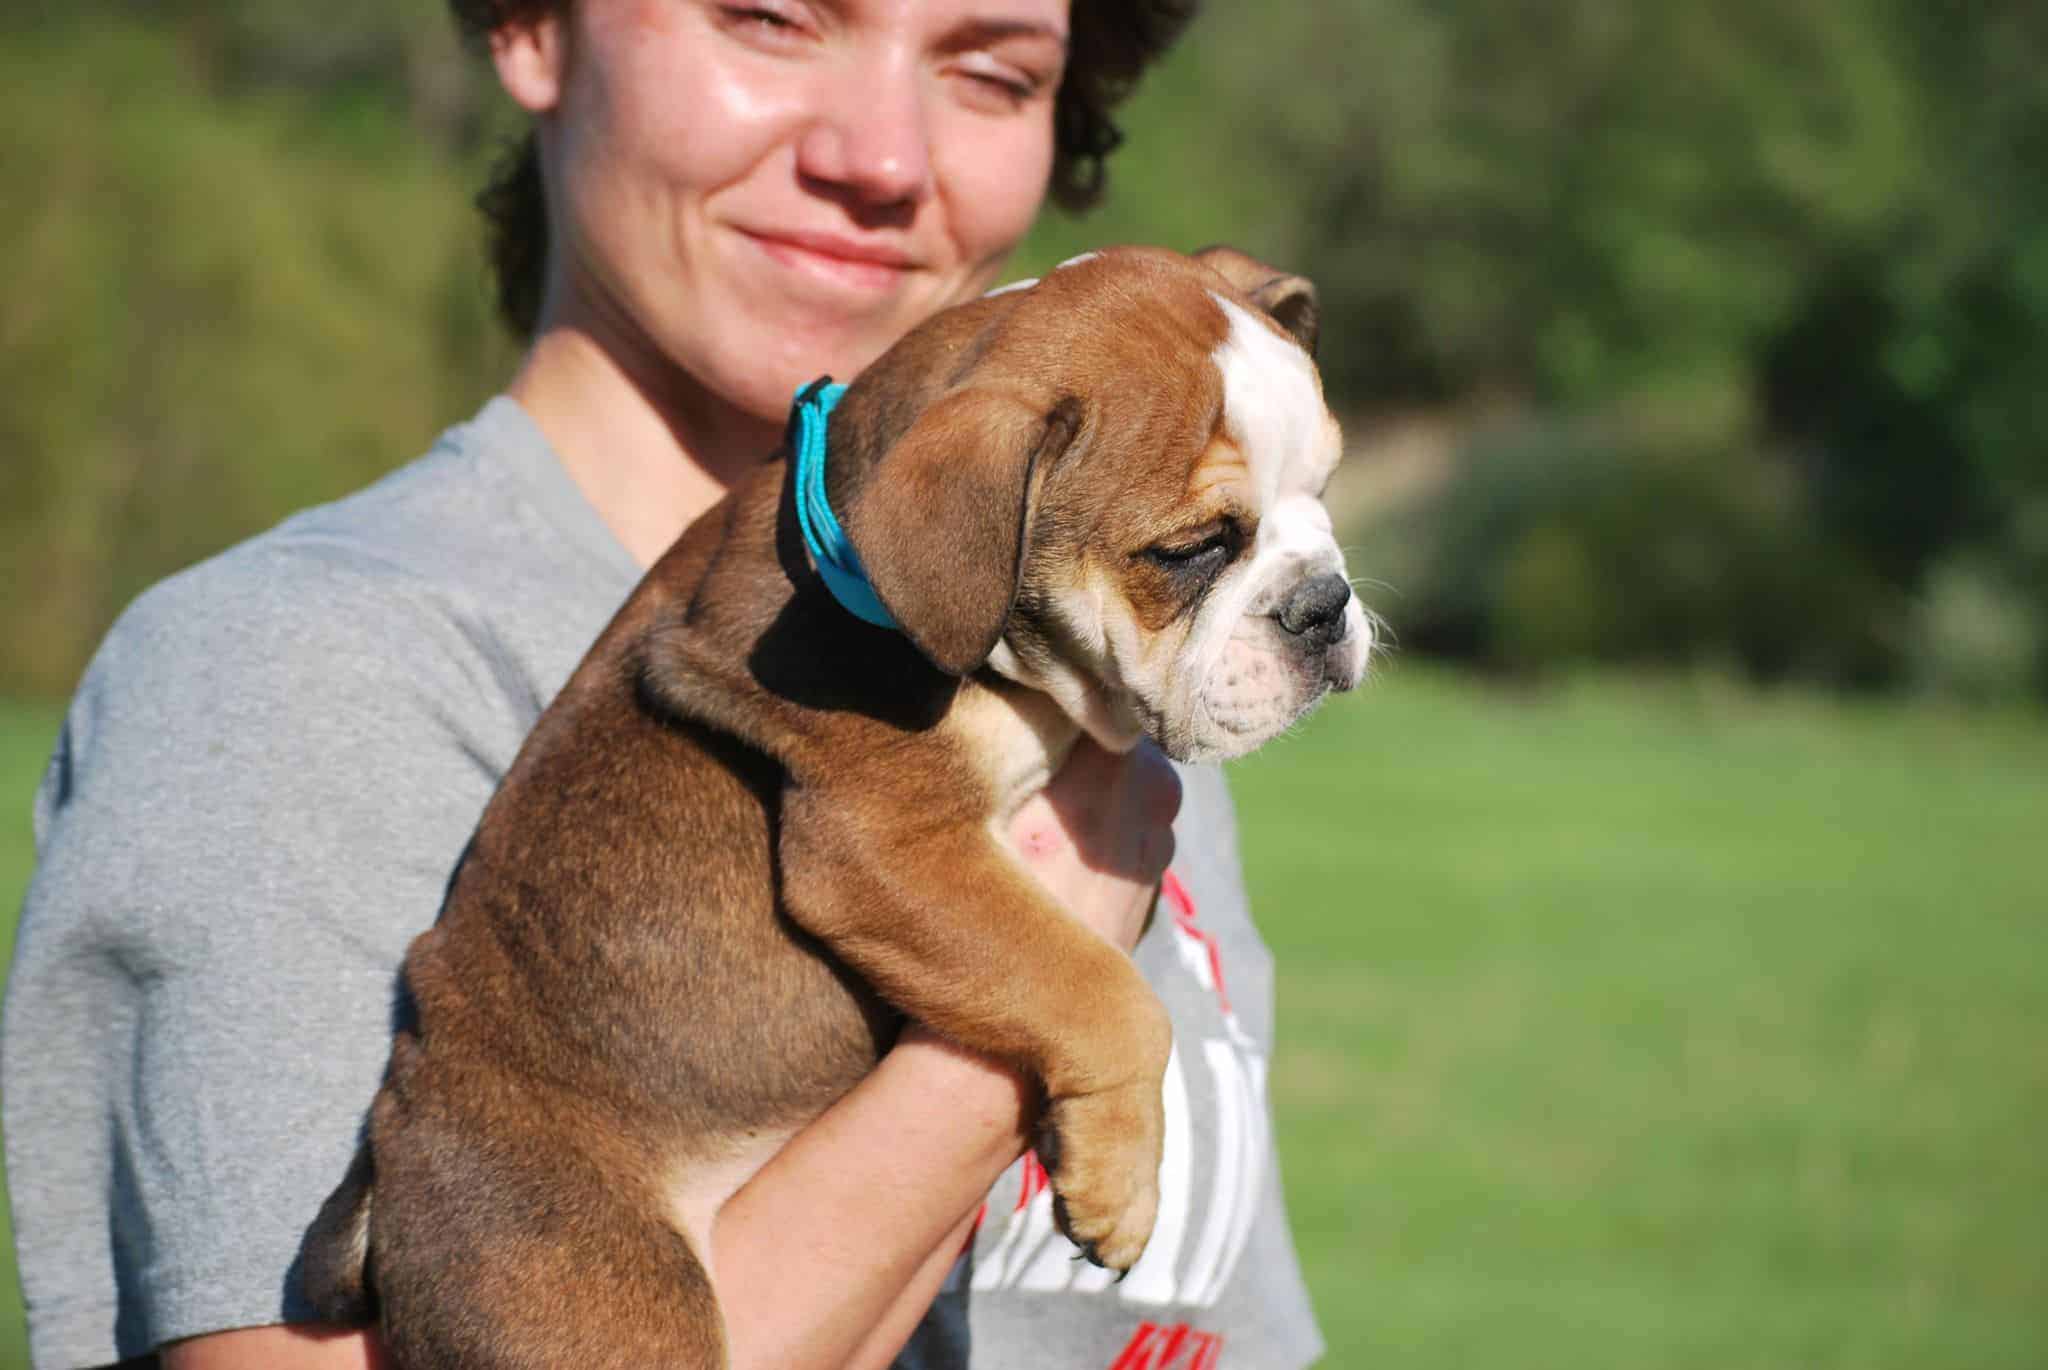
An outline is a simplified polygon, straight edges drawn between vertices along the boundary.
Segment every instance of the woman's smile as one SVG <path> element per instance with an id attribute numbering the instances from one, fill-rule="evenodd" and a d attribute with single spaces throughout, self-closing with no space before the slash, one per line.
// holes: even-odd
<path id="1" fill-rule="evenodd" d="M 734 231 L 761 254 L 808 285 L 821 285 L 835 292 L 852 292 L 869 298 L 899 290 L 921 262 L 911 253 L 885 242 L 868 242 L 829 232 L 741 227 Z"/>

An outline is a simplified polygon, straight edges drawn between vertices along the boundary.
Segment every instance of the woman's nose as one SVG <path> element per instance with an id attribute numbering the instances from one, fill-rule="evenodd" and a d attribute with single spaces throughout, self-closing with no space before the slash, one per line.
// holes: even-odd
<path id="1" fill-rule="evenodd" d="M 797 151 L 799 173 L 808 179 L 825 183 L 871 207 L 888 207 L 918 201 L 928 188 L 931 172 L 925 109 L 915 71 L 851 67 L 837 78 L 829 99 L 802 134 Z"/>

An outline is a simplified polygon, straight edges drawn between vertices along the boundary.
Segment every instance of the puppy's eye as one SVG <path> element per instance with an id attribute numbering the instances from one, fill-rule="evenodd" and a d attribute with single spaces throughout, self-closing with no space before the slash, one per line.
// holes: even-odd
<path id="1" fill-rule="evenodd" d="M 1175 592 L 1191 605 L 1200 601 L 1231 559 L 1237 544 L 1237 533 L 1234 526 L 1227 525 L 1195 541 L 1163 543 L 1147 549 L 1140 555 L 1162 571 Z"/>
<path id="2" fill-rule="evenodd" d="M 1223 531 L 1219 531 L 1195 543 L 1176 545 L 1161 545 L 1146 549 L 1143 555 L 1156 564 L 1178 573 L 1206 568 L 1211 563 L 1219 567 L 1228 554 L 1228 534 Z"/>

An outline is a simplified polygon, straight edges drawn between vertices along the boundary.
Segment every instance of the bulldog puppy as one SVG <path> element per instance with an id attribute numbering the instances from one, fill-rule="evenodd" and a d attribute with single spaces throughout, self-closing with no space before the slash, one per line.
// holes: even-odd
<path id="1" fill-rule="evenodd" d="M 965 1045 L 1024 1067 L 1044 1085 L 1043 1146 L 1065 1232 L 1098 1264 L 1128 1271 L 1154 1224 L 1170 1022 L 1129 958 L 1060 909 L 999 839 L 1009 818 L 1055 771 L 1080 732 L 1121 751 L 1147 735 L 1181 761 L 1245 754 L 1364 673 L 1372 637 L 1319 498 L 1341 449 L 1310 355 L 1316 324 L 1311 286 L 1232 251 L 1111 249 L 935 317 L 874 363 L 824 418 L 821 391 L 806 392 L 783 453 L 692 526 L 631 596 L 533 732 L 485 813 L 438 924 L 415 941 L 403 967 L 417 1022 L 397 1037 L 361 1152 L 306 1241 L 306 1291 L 337 1322 L 379 1317 L 394 1363 L 403 1368 L 724 1366 L 724 1330 L 704 1255 L 711 1216 L 768 1157 L 872 1068 L 907 1014 Z"/>

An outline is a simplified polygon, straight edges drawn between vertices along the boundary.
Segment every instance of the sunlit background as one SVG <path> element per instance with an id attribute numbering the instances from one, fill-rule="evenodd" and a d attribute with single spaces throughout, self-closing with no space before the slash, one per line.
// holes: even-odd
<path id="1" fill-rule="evenodd" d="M 1319 283 L 1325 377 L 1353 444 L 1332 499 L 1365 594 L 1399 641 L 1372 684 L 1236 772 L 1255 907 L 1279 959 L 1281 1044 L 1272 1074 L 1290 1206 L 1334 1366 L 2039 1367 L 2048 1363 L 2048 137 L 2048 4 L 1882 0 L 1345 0 L 1218 4 L 1134 101 L 1104 210 L 1044 225 L 1017 274 L 1105 242 L 1235 243 Z M 67 692 L 114 613 L 151 580 L 409 459 L 496 388 L 514 355 L 492 321 L 469 196 L 506 122 L 434 2 L 15 0 L 0 29 L 0 914 L 11 919 L 31 862 L 27 807 Z M 0 1365 L 26 1363 L 11 1266 L 0 1273 Z"/>

